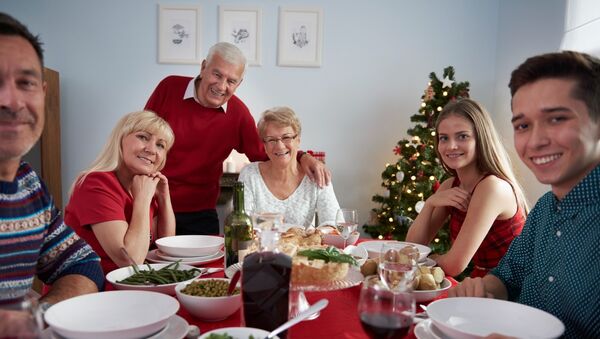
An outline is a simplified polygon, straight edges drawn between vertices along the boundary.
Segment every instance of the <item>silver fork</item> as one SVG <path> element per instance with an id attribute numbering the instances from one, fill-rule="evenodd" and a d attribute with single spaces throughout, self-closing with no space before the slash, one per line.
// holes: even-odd
<path id="1" fill-rule="evenodd" d="M 219 272 L 225 270 L 222 268 L 200 268 L 201 275 L 206 274 L 211 274 Z"/>

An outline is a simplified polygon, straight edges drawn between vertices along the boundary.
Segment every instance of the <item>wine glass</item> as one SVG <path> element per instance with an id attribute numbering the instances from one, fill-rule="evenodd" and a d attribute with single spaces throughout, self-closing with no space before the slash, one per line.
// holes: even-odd
<path id="1" fill-rule="evenodd" d="M 379 277 L 384 285 L 394 293 L 400 292 L 411 291 L 418 266 L 419 253 L 417 249 L 414 245 L 396 242 L 385 242 L 382 246 L 378 268 Z"/>
<path id="2" fill-rule="evenodd" d="M 385 287 L 376 275 L 366 277 L 361 290 L 358 306 L 358 313 L 363 329 L 370 338 L 403 338 L 408 332 L 413 321 L 415 313 L 415 301 L 414 297 L 410 291 L 400 292 L 393 292 Z"/>
<path id="3" fill-rule="evenodd" d="M 343 208 L 337 211 L 336 215 L 336 219 L 335 221 L 337 229 L 344 240 L 343 248 L 347 247 L 346 246 L 347 240 L 352 233 L 356 230 L 358 226 L 356 210 Z"/>

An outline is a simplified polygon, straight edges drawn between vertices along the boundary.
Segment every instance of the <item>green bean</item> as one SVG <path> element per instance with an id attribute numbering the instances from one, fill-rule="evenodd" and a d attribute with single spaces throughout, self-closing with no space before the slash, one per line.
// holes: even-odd
<path id="1" fill-rule="evenodd" d="M 175 283 L 191 279 L 195 277 L 200 270 L 195 268 L 188 270 L 179 270 L 179 261 L 170 264 L 158 270 L 156 270 L 147 264 L 147 270 L 139 270 L 136 265 L 132 265 L 134 272 L 134 274 L 122 280 L 116 281 L 119 283 L 134 285 L 161 285 Z"/>

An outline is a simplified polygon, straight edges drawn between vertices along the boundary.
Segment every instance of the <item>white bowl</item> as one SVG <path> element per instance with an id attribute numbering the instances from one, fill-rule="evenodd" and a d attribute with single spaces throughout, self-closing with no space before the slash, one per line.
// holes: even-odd
<path id="1" fill-rule="evenodd" d="M 116 290 L 137 290 L 158 292 L 171 295 L 175 295 L 175 286 L 181 282 L 170 283 L 172 284 L 154 285 L 134 285 L 116 282 L 131 276 L 135 273 L 133 267 L 127 266 L 109 272 L 106 276 L 106 280 L 110 282 Z M 138 270 L 143 271 L 148 271 L 149 267 L 155 270 L 157 270 L 172 264 L 144 264 L 142 265 L 138 265 Z M 190 282 L 197 278 L 200 274 L 199 269 L 188 265 L 179 264 L 177 270 L 196 270 L 194 277 L 183 282 Z"/>
<path id="2" fill-rule="evenodd" d="M 413 290 L 413 294 L 415 298 L 416 302 L 421 302 L 421 303 L 430 301 L 436 298 L 441 294 L 446 291 L 451 287 L 451 282 L 447 278 L 443 278 L 440 289 L 430 290 Z"/>
<path id="3" fill-rule="evenodd" d="M 332 226 L 327 225 L 323 225 L 316 228 L 322 233 L 322 240 L 323 244 L 327 245 L 331 245 L 343 249 L 344 247 L 344 241 L 343 237 L 339 233 L 339 231 Z M 360 235 L 356 230 L 355 232 L 351 233 L 346 242 L 346 246 L 356 244 L 357 241 Z"/>
<path id="4" fill-rule="evenodd" d="M 205 321 L 219 321 L 225 319 L 237 311 L 241 307 L 242 303 L 241 292 L 232 296 L 214 297 L 208 297 L 194 296 L 182 293 L 181 290 L 187 286 L 190 282 L 185 282 L 178 284 L 175 288 L 176 294 L 178 299 L 186 310 L 193 315 L 198 318 Z M 231 279 L 223 278 L 208 278 L 199 280 L 222 280 L 227 282 Z"/>
<path id="5" fill-rule="evenodd" d="M 255 338 L 264 338 L 271 332 L 260 329 L 248 327 L 229 327 L 227 328 L 223 328 L 212 330 L 208 332 L 202 334 L 198 339 L 204 339 L 208 338 L 212 334 L 222 334 L 220 335 L 226 334 L 235 338 L 241 338 L 245 339 L 251 336 Z M 279 338 L 277 335 L 273 338 Z"/>
<path id="6" fill-rule="evenodd" d="M 520 338 L 556 338 L 562 335 L 565 329 L 563 323 L 556 317 L 544 311 L 525 305 L 503 300 L 484 298 L 458 297 L 437 300 L 428 305 L 427 310 L 428 316 L 439 330 L 450 337 L 469 338 L 481 338 L 493 333 Z"/>
<path id="7" fill-rule="evenodd" d="M 119 339 L 147 337 L 163 329 L 169 320 L 179 309 L 179 302 L 174 298 L 160 293 L 145 291 L 110 291 L 83 295 L 62 301 L 50 307 L 44 315 L 45 320 L 56 334 L 62 337 L 69 338 Z"/>
<path id="8" fill-rule="evenodd" d="M 380 240 L 374 240 L 370 241 L 366 241 L 360 243 L 357 245 L 365 248 L 369 254 L 369 258 L 375 259 L 379 257 L 382 247 L 384 243 L 397 243 L 401 245 L 413 245 L 418 249 L 419 253 L 419 261 L 425 260 L 430 253 L 432 249 L 427 246 L 415 243 L 398 241 Z"/>
<path id="9" fill-rule="evenodd" d="M 362 247 L 355 246 L 353 245 L 349 245 L 342 251 L 346 254 L 348 254 L 354 257 L 359 267 L 363 265 L 366 261 L 368 258 L 368 254 L 366 250 Z"/>
<path id="10" fill-rule="evenodd" d="M 178 236 L 174 236 L 159 238 L 155 242 L 160 251 L 172 257 L 188 257 L 207 256 L 215 254 L 223 247 L 224 239 L 218 236 L 196 235 L 180 235 Z"/>

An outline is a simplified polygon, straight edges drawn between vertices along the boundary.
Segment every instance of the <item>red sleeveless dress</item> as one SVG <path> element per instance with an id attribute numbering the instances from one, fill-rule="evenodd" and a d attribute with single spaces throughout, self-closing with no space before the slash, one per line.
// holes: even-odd
<path id="1" fill-rule="evenodd" d="M 501 220 L 495 220 L 486 236 L 473 257 L 474 268 L 470 276 L 473 277 L 484 277 L 491 269 L 495 268 L 506 252 L 512 241 L 516 236 L 520 234 L 525 222 L 525 214 L 520 204 L 518 209 L 512 218 Z M 455 241 L 460 231 L 467 213 L 452 207 L 450 213 L 449 229 L 452 243 Z M 461 182 L 456 176 L 451 187 L 457 187 Z M 486 175 L 481 180 L 488 176 Z"/>

